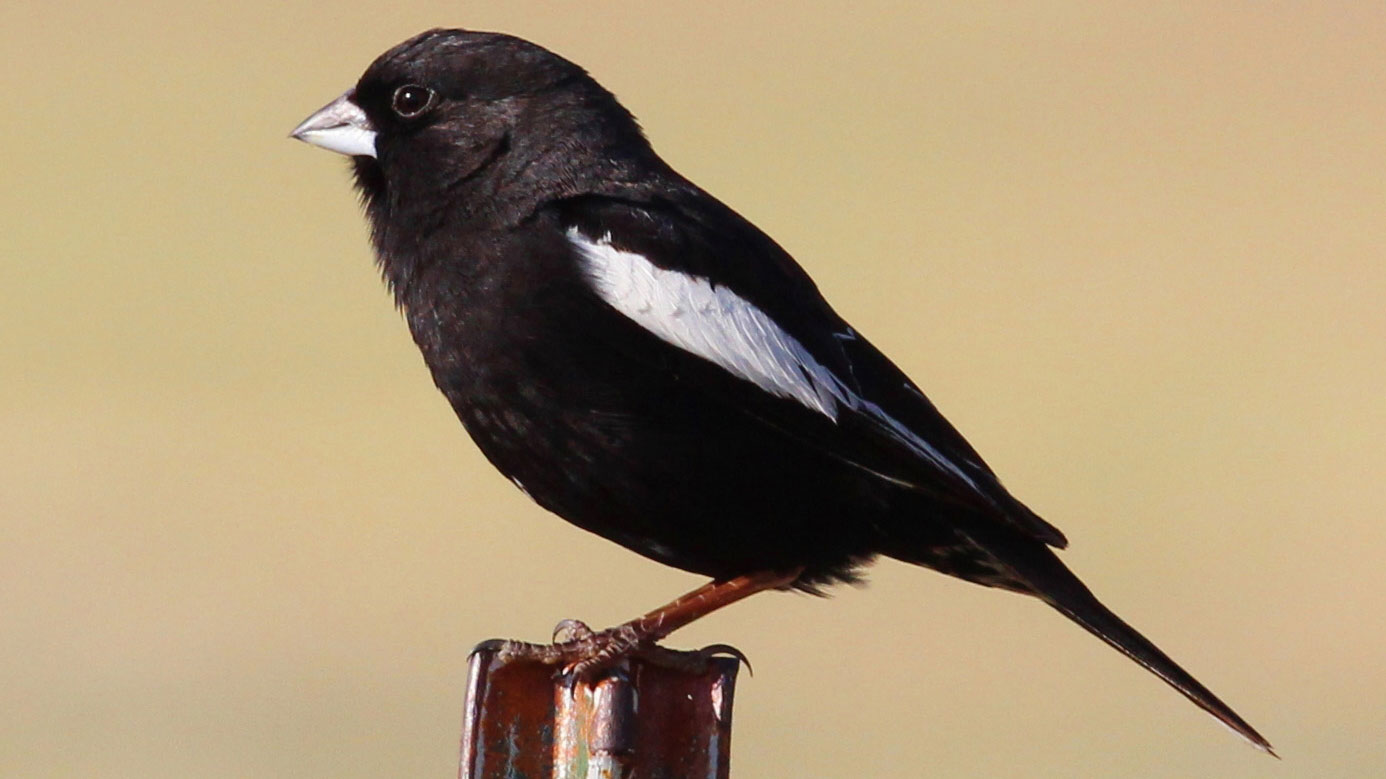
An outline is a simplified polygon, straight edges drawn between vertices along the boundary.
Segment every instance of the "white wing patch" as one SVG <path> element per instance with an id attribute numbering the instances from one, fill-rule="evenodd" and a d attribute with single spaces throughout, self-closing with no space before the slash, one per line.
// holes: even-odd
<path id="1" fill-rule="evenodd" d="M 886 433 L 913 452 L 977 490 L 976 482 L 962 468 L 877 405 L 850 391 L 844 383 L 761 310 L 725 286 L 715 286 L 709 279 L 657 267 L 642 255 L 612 247 L 609 234 L 594 242 L 572 227 L 566 236 L 577 249 L 592 287 L 606 303 L 664 341 L 707 360 L 778 397 L 792 399 L 836 421 L 841 405 L 871 418 Z M 836 336 L 843 340 L 856 340 L 856 332 L 849 330 Z"/>
<path id="2" fill-rule="evenodd" d="M 840 402 L 851 404 L 843 384 L 799 343 L 763 312 L 725 286 L 716 286 L 708 279 L 658 267 L 639 254 L 612 247 L 609 236 L 594 242 L 571 228 L 567 237 L 577 248 L 593 288 L 606 303 L 664 341 L 710 361 L 776 396 L 795 400 L 836 421 Z"/>

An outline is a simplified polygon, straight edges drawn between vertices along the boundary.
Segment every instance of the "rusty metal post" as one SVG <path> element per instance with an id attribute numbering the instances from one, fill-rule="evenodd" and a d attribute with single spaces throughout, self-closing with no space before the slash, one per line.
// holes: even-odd
<path id="1" fill-rule="evenodd" d="M 625 661 L 591 682 L 568 684 L 555 676 L 553 667 L 530 661 L 496 664 L 494 650 L 481 650 L 471 657 L 462 734 L 459 778 L 466 779 L 628 779 L 632 777 L 701 777 L 723 779 L 729 777 L 732 700 L 739 662 L 729 657 L 711 657 L 697 670 L 679 670 L 636 658 Z"/>

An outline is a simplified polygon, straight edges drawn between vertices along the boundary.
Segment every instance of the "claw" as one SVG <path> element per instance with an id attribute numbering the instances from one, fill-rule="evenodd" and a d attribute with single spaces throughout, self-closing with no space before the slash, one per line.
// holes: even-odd
<path id="1" fill-rule="evenodd" d="M 713 644 L 695 650 L 696 654 L 708 658 L 720 656 L 726 656 L 734 658 L 740 663 L 746 667 L 748 674 L 754 675 L 753 667 L 747 656 L 740 650 L 728 644 Z"/>
<path id="2" fill-rule="evenodd" d="M 570 672 L 570 666 L 562 666 L 555 672 L 553 677 L 561 686 L 565 693 L 572 693 L 581 679 L 577 674 Z"/>
<path id="3" fill-rule="evenodd" d="M 593 637 L 594 633 L 589 626 L 579 620 L 573 619 L 564 619 L 555 625 L 551 638 L 554 643 L 566 643 L 582 641 Z"/>
<path id="4" fill-rule="evenodd" d="M 481 641 L 477 644 L 468 652 L 467 657 L 468 661 L 478 654 L 484 652 L 494 652 L 498 653 L 502 651 L 507 643 L 510 643 L 505 639 L 496 639 L 494 638 Z"/>

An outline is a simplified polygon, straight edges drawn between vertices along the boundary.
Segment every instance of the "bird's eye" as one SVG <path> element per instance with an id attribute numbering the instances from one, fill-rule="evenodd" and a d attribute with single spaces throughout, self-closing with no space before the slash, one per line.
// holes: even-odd
<path id="1" fill-rule="evenodd" d="M 397 88 L 393 94 L 392 101 L 392 107 L 395 113 L 401 117 L 407 119 L 419 116 L 433 104 L 435 96 L 435 92 L 429 88 L 415 84 L 409 84 Z"/>

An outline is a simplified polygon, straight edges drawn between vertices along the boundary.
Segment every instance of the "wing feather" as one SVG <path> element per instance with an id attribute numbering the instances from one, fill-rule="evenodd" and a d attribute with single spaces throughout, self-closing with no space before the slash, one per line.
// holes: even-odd
<path id="1" fill-rule="evenodd" d="M 1067 543 L 1062 533 L 1008 493 L 982 459 L 899 369 L 832 311 L 807 276 L 779 246 L 729 209 L 712 215 L 590 197 L 567 214 L 567 236 L 594 292 L 620 314 L 665 342 L 706 361 L 788 403 L 745 410 L 755 418 L 839 460 L 896 484 L 978 509 L 1033 538 L 1061 548 Z"/>

